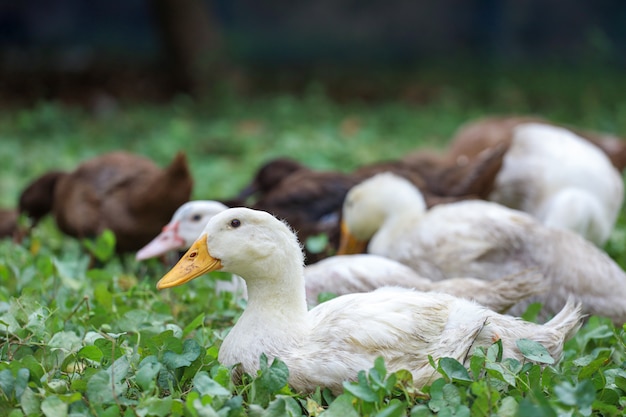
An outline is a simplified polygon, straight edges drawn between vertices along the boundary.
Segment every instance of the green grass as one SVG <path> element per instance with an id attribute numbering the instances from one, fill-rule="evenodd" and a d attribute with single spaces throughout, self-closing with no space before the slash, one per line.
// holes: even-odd
<path id="1" fill-rule="evenodd" d="M 296 395 L 286 385 L 286 368 L 279 360 L 237 386 L 230 382 L 230 371 L 217 363 L 218 345 L 244 306 L 227 294 L 215 295 L 214 282 L 220 274 L 158 293 L 154 284 L 166 269 L 156 261 L 137 263 L 129 256 L 122 260 L 110 256 L 110 242 L 105 234 L 96 245 L 103 266 L 89 269 L 86 249 L 78 241 L 62 236 L 48 219 L 19 245 L 6 240 L 0 244 L 0 415 L 241 416 L 319 415 L 326 408 L 325 416 L 430 416 L 491 416 L 622 415 L 626 406 L 626 331 L 594 316 L 566 347 L 563 362 L 544 367 L 499 358 L 498 343 L 474 356 L 468 370 L 452 360 L 434 365 L 442 377 L 421 393 L 412 388 L 407 373 L 389 374 L 380 360 L 337 398 L 323 390 L 308 396 Z M 626 97 L 618 93 L 619 76 L 609 71 L 596 76 L 589 72 L 519 72 L 512 74 L 470 74 L 458 79 L 432 70 L 410 75 L 408 80 L 428 92 L 427 99 L 416 100 L 392 80 L 376 79 L 391 91 L 386 101 L 331 101 L 322 84 L 312 83 L 302 95 L 279 94 L 245 97 L 223 92 L 211 104 L 199 104 L 182 97 L 166 105 L 121 103 L 114 113 L 98 115 L 52 103 L 42 103 L 30 109 L 10 109 L 0 113 L 0 206 L 13 206 L 22 187 L 39 174 L 54 168 L 71 168 L 84 159 L 118 148 L 149 156 L 164 166 L 178 149 L 187 150 L 195 179 L 194 198 L 224 198 L 235 194 L 262 162 L 279 155 L 290 155 L 315 168 L 349 170 L 362 164 L 401 156 L 411 150 L 426 147 L 442 148 L 460 123 L 485 114 L 519 112 L 540 114 L 562 123 L 626 134 Z M 622 266 L 626 266 L 626 220 L 622 217 L 606 249 Z M 525 346 L 527 358 L 538 356 L 541 346 Z"/>

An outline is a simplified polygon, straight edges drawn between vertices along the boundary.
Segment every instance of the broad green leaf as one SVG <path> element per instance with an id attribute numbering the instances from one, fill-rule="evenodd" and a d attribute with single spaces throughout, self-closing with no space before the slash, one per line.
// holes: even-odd
<path id="1" fill-rule="evenodd" d="M 206 372 L 202 371 L 197 373 L 193 380 L 193 384 L 195 389 L 199 392 L 201 396 L 208 395 L 212 397 L 217 396 L 230 396 L 231 392 L 215 381 L 209 377 L 209 376 Z"/>
<path id="2" fill-rule="evenodd" d="M 43 376 L 45 372 L 40 362 L 31 355 L 28 355 L 21 358 L 20 361 L 21 365 L 29 370 L 30 374 L 34 380 L 40 380 L 42 376 Z"/>
<path id="3" fill-rule="evenodd" d="M 515 375 L 513 375 L 500 363 L 494 363 L 488 362 L 486 365 L 486 369 L 488 374 L 512 386 L 516 385 Z"/>
<path id="4" fill-rule="evenodd" d="M 260 377 L 257 379 L 260 385 L 271 393 L 276 393 L 287 384 L 289 373 L 288 369 L 285 363 L 277 357 L 272 362 L 271 366 L 267 367 L 267 357 L 263 354 L 260 361 L 261 373 Z"/>
<path id="5" fill-rule="evenodd" d="M 107 370 L 112 379 L 116 384 L 120 382 L 125 378 L 128 373 L 130 369 L 130 364 L 128 359 L 126 356 L 122 356 L 115 361 Z"/>
<path id="6" fill-rule="evenodd" d="M 511 397 L 506 397 L 502 399 L 499 409 L 498 407 L 498 417 L 515 417 L 518 411 L 519 406 L 515 398 Z"/>
<path id="7" fill-rule="evenodd" d="M 194 339 L 188 339 L 183 342 L 183 354 L 178 354 L 172 351 L 165 352 L 163 356 L 163 363 L 171 370 L 186 366 L 188 366 L 199 357 L 202 352 L 202 349 Z"/>
<path id="8" fill-rule="evenodd" d="M 600 368 L 606 365 L 609 360 L 611 353 L 609 349 L 598 352 L 598 357 L 582 368 L 578 376 L 579 380 L 591 378 Z"/>
<path id="9" fill-rule="evenodd" d="M 77 354 L 79 358 L 83 358 L 99 363 L 102 359 L 104 355 L 102 351 L 96 346 L 92 345 L 88 345 L 83 347 L 79 350 Z"/>
<path id="10" fill-rule="evenodd" d="M 145 391 L 148 391 L 151 387 L 153 383 L 156 384 L 156 378 L 159 372 L 162 368 L 162 365 L 157 360 L 156 356 L 148 356 L 142 360 L 137 371 L 135 375 L 135 380 L 140 387 Z"/>
<path id="11" fill-rule="evenodd" d="M 150 416 L 163 417 L 170 416 L 171 414 L 173 402 L 172 397 L 159 398 L 157 397 L 150 397 L 143 401 L 142 401 L 136 409 L 137 415 L 141 417 Z"/>
<path id="12" fill-rule="evenodd" d="M 77 352 L 80 348 L 82 341 L 76 334 L 75 332 L 69 331 L 62 331 L 54 334 L 48 343 L 48 346 L 53 349 L 59 349 L 63 351 L 68 353 L 73 352 Z"/>
<path id="13" fill-rule="evenodd" d="M 41 401 L 40 400 L 31 389 L 30 387 L 26 387 L 20 399 L 20 404 L 23 410 L 26 415 L 31 415 L 39 412 L 40 410 Z"/>
<path id="14" fill-rule="evenodd" d="M 352 396 L 347 394 L 341 394 L 331 403 L 327 409 L 321 416 L 328 417 L 359 417 L 359 413 L 354 409 L 352 402 Z"/>
<path id="15" fill-rule="evenodd" d="M 86 394 L 90 402 L 97 404 L 114 404 L 124 395 L 127 389 L 127 384 L 118 382 L 112 382 L 111 373 L 109 370 L 104 370 L 98 372 L 91 377 L 87 383 Z M 114 377 L 116 381 L 120 381 L 118 375 L 114 373 L 113 377 Z M 115 367 L 111 366 L 110 369 Z"/>
<path id="16" fill-rule="evenodd" d="M 472 380 L 468 373 L 466 368 L 460 363 L 455 359 L 447 357 L 439 359 L 439 368 L 441 372 L 451 380 L 471 382 Z"/>
<path id="17" fill-rule="evenodd" d="M 357 382 L 344 382 L 343 385 L 345 391 L 351 394 L 357 398 L 362 400 L 366 402 L 371 402 L 373 403 L 378 401 L 378 396 L 376 392 L 370 387 L 366 378 L 364 370 L 358 373 L 358 378 Z"/>
<path id="18" fill-rule="evenodd" d="M 591 405 L 595 399 L 596 393 L 592 383 L 590 380 L 584 380 L 574 386 L 568 382 L 565 382 L 558 384 L 554 387 L 554 391 L 558 399 L 563 403 L 570 406 L 577 406 L 585 416 L 591 412 Z"/>
<path id="19" fill-rule="evenodd" d="M 12 397 L 14 390 L 15 382 L 15 378 L 11 370 L 6 369 L 1 371 L 0 372 L 0 388 L 4 394 L 6 396 L 10 398 Z"/>
<path id="20" fill-rule="evenodd" d="M 263 414 L 264 417 L 298 417 L 302 415 L 301 407 L 293 398 L 286 396 L 278 396 L 272 401 L 271 401 L 267 409 Z"/>
<path id="21" fill-rule="evenodd" d="M 80 291 L 84 286 L 84 279 L 83 279 L 84 272 L 87 268 L 87 260 L 81 261 L 80 260 L 64 261 L 54 258 L 54 265 L 62 281 L 64 286 L 74 291 Z"/>
<path id="22" fill-rule="evenodd" d="M 543 363 L 548 364 L 554 364 L 554 358 L 551 357 L 548 351 L 544 346 L 537 342 L 533 341 L 529 339 L 517 339 L 516 344 L 523 356 L 535 362 Z"/>
<path id="23" fill-rule="evenodd" d="M 46 417 L 66 417 L 68 414 L 68 405 L 55 395 L 46 397 L 41 404 L 41 410 Z"/>

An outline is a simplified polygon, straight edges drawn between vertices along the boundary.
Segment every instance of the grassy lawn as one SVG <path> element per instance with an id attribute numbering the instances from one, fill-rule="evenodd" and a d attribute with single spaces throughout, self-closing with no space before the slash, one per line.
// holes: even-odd
<path id="1" fill-rule="evenodd" d="M 157 293 L 154 283 L 166 270 L 156 260 L 139 264 L 130 255 L 122 260 L 110 255 L 110 243 L 104 235 L 96 244 L 102 263 L 98 268 L 88 268 L 88 252 L 76 241 L 61 235 L 50 221 L 44 221 L 21 245 L 0 241 L 0 415 L 241 416 L 319 415 L 327 407 L 326 416 L 378 415 L 383 416 L 470 416 L 622 415 L 626 406 L 626 332 L 604 319 L 594 316 L 566 347 L 562 363 L 543 367 L 498 358 L 498 344 L 472 359 L 469 371 L 452 361 L 437 366 L 442 378 L 420 393 L 411 388 L 406 373 L 387 374 L 381 362 L 354 383 L 346 383 L 346 393 L 336 398 L 324 390 L 309 396 L 296 395 L 286 387 L 286 368 L 278 360 L 238 386 L 230 382 L 230 371 L 216 362 L 219 343 L 244 306 L 227 294 L 215 295 L 213 279 L 198 279 L 183 287 Z M 553 69 L 545 71 L 521 70 L 510 73 L 485 74 L 475 69 L 461 77 L 429 69 L 406 77 L 403 85 L 395 78 L 372 78 L 388 91 L 384 100 L 335 100 L 322 83 L 311 83 L 303 92 L 245 96 L 223 90 L 208 103 L 196 103 L 183 96 L 167 104 L 116 103 L 113 108 L 98 113 L 44 101 L 29 109 L 5 109 L 0 115 L 0 207 L 13 207 L 21 189 L 31 180 L 50 169 L 71 168 L 84 159 L 119 148 L 146 155 L 165 166 L 177 150 L 187 150 L 195 180 L 193 199 L 229 198 L 243 186 L 261 163 L 273 157 L 289 155 L 316 169 L 350 170 L 365 163 L 398 157 L 417 148 L 443 148 L 459 124 L 486 114 L 530 113 L 542 115 L 557 122 L 626 135 L 626 98 L 622 74 L 610 71 Z M 626 267 L 626 220 L 622 217 L 606 250 L 622 265 Z M 526 353 L 531 357 L 539 347 L 532 347 Z"/>

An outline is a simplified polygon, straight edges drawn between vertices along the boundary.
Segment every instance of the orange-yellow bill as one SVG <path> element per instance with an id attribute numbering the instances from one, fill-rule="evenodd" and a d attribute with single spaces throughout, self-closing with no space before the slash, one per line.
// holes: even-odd
<path id="1" fill-rule="evenodd" d="M 354 237 L 349 231 L 345 222 L 341 222 L 341 231 L 339 247 L 336 255 L 342 255 L 364 253 L 366 250 L 368 242 L 359 240 Z"/>
<path id="2" fill-rule="evenodd" d="M 222 265 L 220 260 L 212 257 L 209 253 L 206 243 L 206 235 L 203 234 L 190 248 L 172 269 L 166 275 L 161 278 L 157 284 L 157 289 L 163 289 L 181 285 L 205 273 L 221 269 Z"/>

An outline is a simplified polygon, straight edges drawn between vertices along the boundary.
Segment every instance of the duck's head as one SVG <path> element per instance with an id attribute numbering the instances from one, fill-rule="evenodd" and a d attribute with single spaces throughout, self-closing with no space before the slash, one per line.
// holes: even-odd
<path id="1" fill-rule="evenodd" d="M 218 213 L 227 209 L 228 207 L 217 201 L 207 200 L 189 201 L 179 207 L 174 214 L 171 220 L 163 229 L 161 233 L 145 246 L 136 253 L 136 260 L 143 260 L 161 255 L 171 250 L 179 250 L 189 248 L 193 243 L 197 239 L 209 220 Z"/>
<path id="2" fill-rule="evenodd" d="M 383 172 L 367 179 L 350 189 L 344 201 L 342 213 L 341 234 L 338 254 L 351 254 L 365 252 L 368 242 L 380 228 L 391 213 L 397 210 L 403 210 L 406 205 L 417 211 L 424 211 L 426 207 L 422 194 L 411 182 L 404 178 L 390 172 Z"/>
<path id="3" fill-rule="evenodd" d="M 294 233 L 287 225 L 266 212 L 241 207 L 228 209 L 217 214 L 210 219 L 200 236 L 178 262 L 157 284 L 158 290 L 180 285 L 208 272 L 219 270 L 239 275 L 247 281 L 258 279 L 268 280 L 282 275 L 280 271 L 294 265 L 303 266 L 302 250 Z"/>

